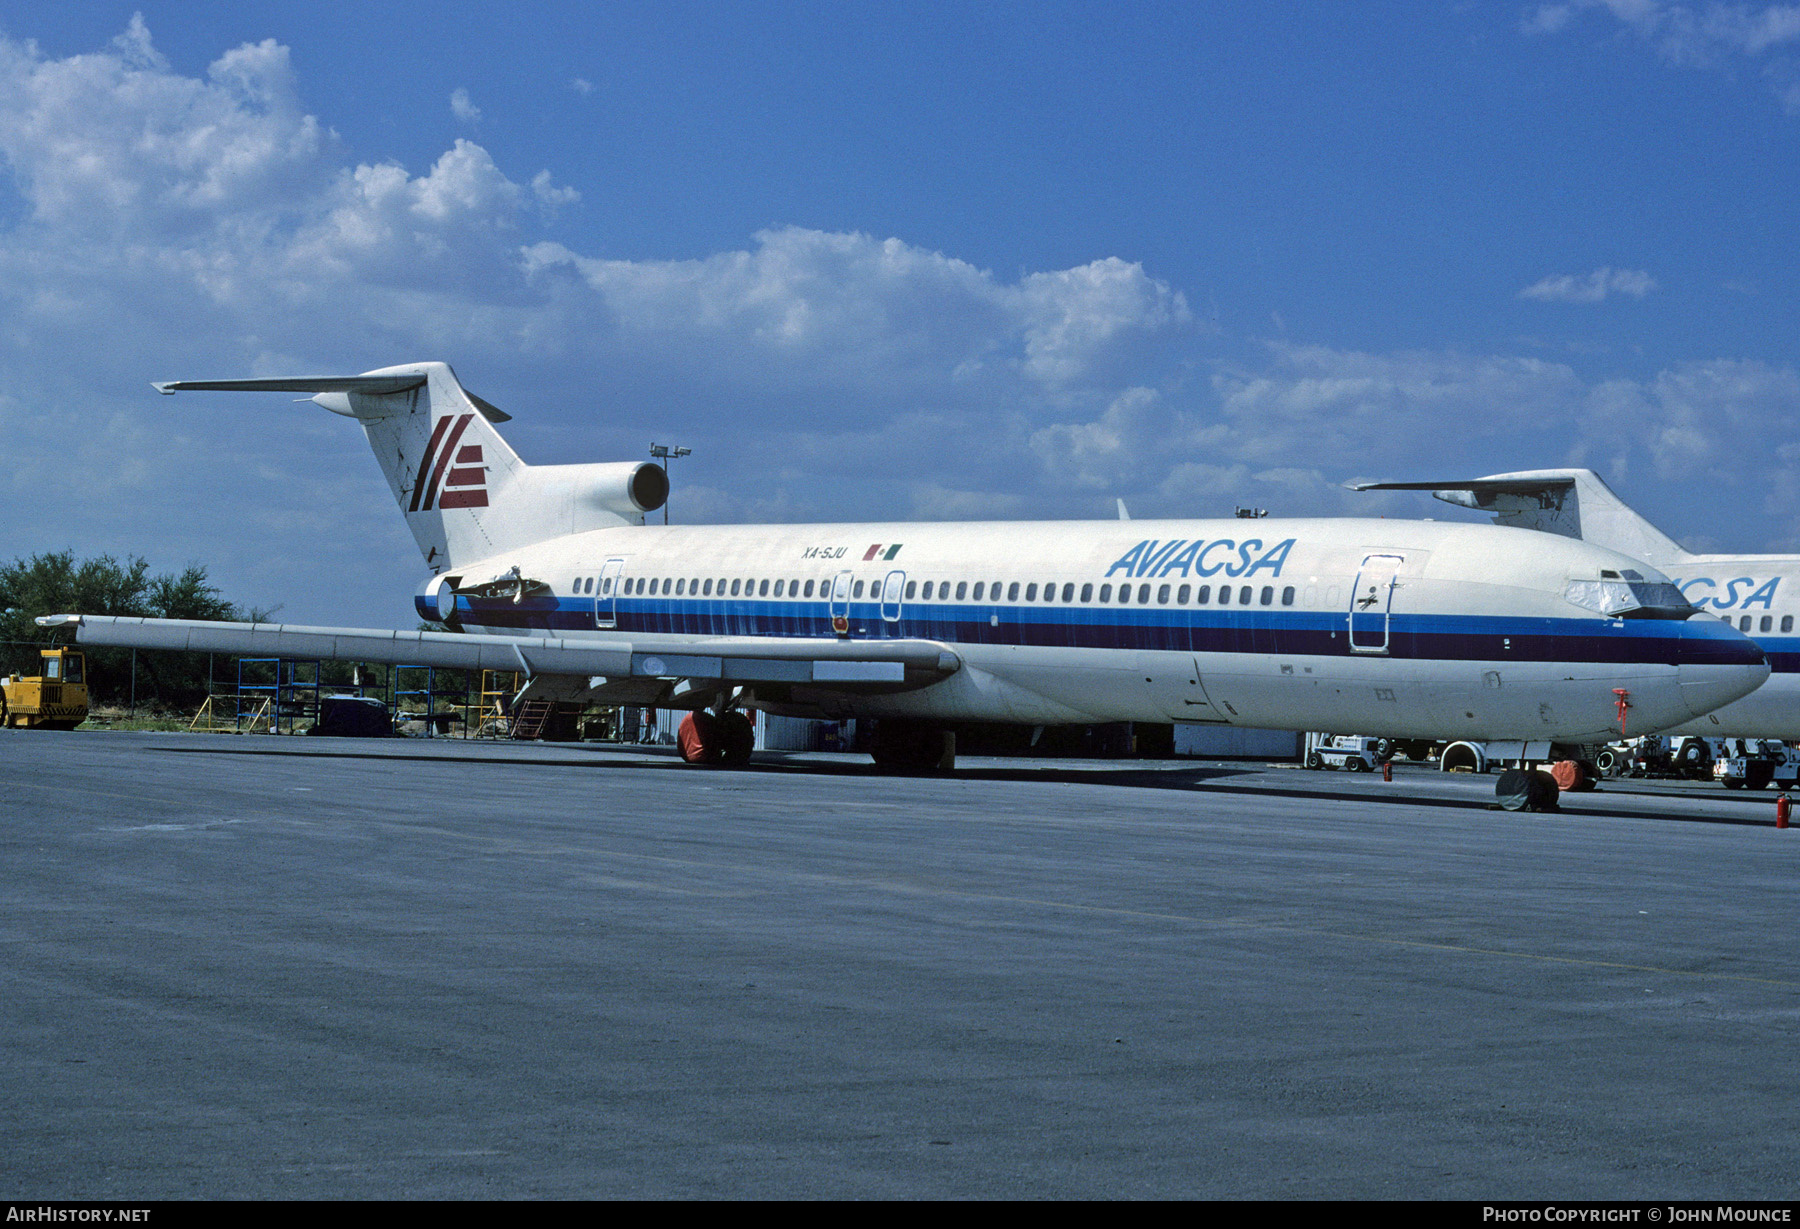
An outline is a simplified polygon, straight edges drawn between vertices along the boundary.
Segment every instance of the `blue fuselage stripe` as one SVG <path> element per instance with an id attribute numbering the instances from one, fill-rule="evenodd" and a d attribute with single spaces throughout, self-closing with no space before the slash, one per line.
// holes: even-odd
<path id="1" fill-rule="evenodd" d="M 1351 656 L 1348 620 L 1343 613 L 1256 608 L 1212 609 L 1109 606 L 977 606 L 965 604 L 904 603 L 900 620 L 883 619 L 880 604 L 864 601 L 849 605 L 851 637 L 858 640 L 929 639 L 950 643 L 1267 655 Z M 1546 661 L 1704 665 L 1756 664 L 1757 646 L 1728 628 L 1700 619 L 1683 621 L 1394 614 L 1387 624 L 1385 649 L 1388 657 L 1437 660 Z M 649 597 L 616 599 L 608 632 L 683 635 L 829 638 L 833 635 L 829 605 L 822 601 L 707 600 Z M 462 621 L 472 626 L 556 635 L 599 631 L 593 599 L 526 598 L 522 601 L 461 599 Z M 1775 671 L 1800 671 L 1800 640 L 1785 639 L 1769 642 L 1769 660 Z M 1382 647 L 1381 619 L 1357 624 L 1358 648 Z"/>

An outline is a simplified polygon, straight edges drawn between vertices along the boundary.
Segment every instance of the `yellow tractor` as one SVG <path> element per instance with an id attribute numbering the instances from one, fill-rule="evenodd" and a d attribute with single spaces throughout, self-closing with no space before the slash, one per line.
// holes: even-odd
<path id="1" fill-rule="evenodd" d="M 85 660 L 82 651 L 58 647 L 41 650 L 41 674 L 34 676 L 11 675 L 0 680 L 0 727 L 71 730 L 85 720 L 88 712 L 88 691 L 85 679 Z"/>

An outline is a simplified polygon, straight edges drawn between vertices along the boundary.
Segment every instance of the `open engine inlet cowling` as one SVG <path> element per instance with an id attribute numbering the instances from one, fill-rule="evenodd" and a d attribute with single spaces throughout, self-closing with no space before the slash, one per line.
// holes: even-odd
<path id="1" fill-rule="evenodd" d="M 415 595 L 415 609 L 422 618 L 454 626 L 456 617 L 455 592 L 461 578 L 457 576 L 433 576 L 423 582 Z"/>

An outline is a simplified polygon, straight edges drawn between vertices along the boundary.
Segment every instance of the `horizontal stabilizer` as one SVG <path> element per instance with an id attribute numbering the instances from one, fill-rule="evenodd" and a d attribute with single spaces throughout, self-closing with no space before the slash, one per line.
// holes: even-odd
<path id="1" fill-rule="evenodd" d="M 1351 484 L 1352 490 L 1424 490 L 1443 502 L 1491 514 L 1497 524 L 1552 533 L 1593 543 L 1662 568 L 1677 567 L 1689 554 L 1618 498 L 1597 474 L 1585 468 L 1504 473 L 1469 480 Z"/>
<path id="2" fill-rule="evenodd" d="M 407 391 L 425 384 L 428 377 L 421 372 L 396 375 L 378 375 L 291 377 L 284 378 L 157 382 L 152 385 L 163 395 L 172 395 L 178 391 L 245 391 L 290 392 L 314 394 L 334 392 L 384 395 Z"/>
<path id="3" fill-rule="evenodd" d="M 1404 483 L 1392 482 L 1352 483 L 1349 488 L 1356 491 L 1385 490 L 1424 490 L 1436 493 L 1456 491 L 1523 494 L 1533 494 L 1553 490 L 1565 490 L 1574 485 L 1574 477 L 1543 478 L 1486 478 L 1466 480 Z"/>

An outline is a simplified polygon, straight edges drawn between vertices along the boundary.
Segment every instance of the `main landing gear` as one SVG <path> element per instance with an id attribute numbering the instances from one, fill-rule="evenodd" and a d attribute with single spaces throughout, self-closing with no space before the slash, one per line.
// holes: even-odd
<path id="1" fill-rule="evenodd" d="M 695 764 L 717 764 L 730 767 L 740 766 L 748 762 L 754 749 L 755 733 L 750 717 L 738 710 L 730 709 L 721 714 L 700 710 L 689 713 L 678 726 L 677 745 L 684 761 Z"/>

